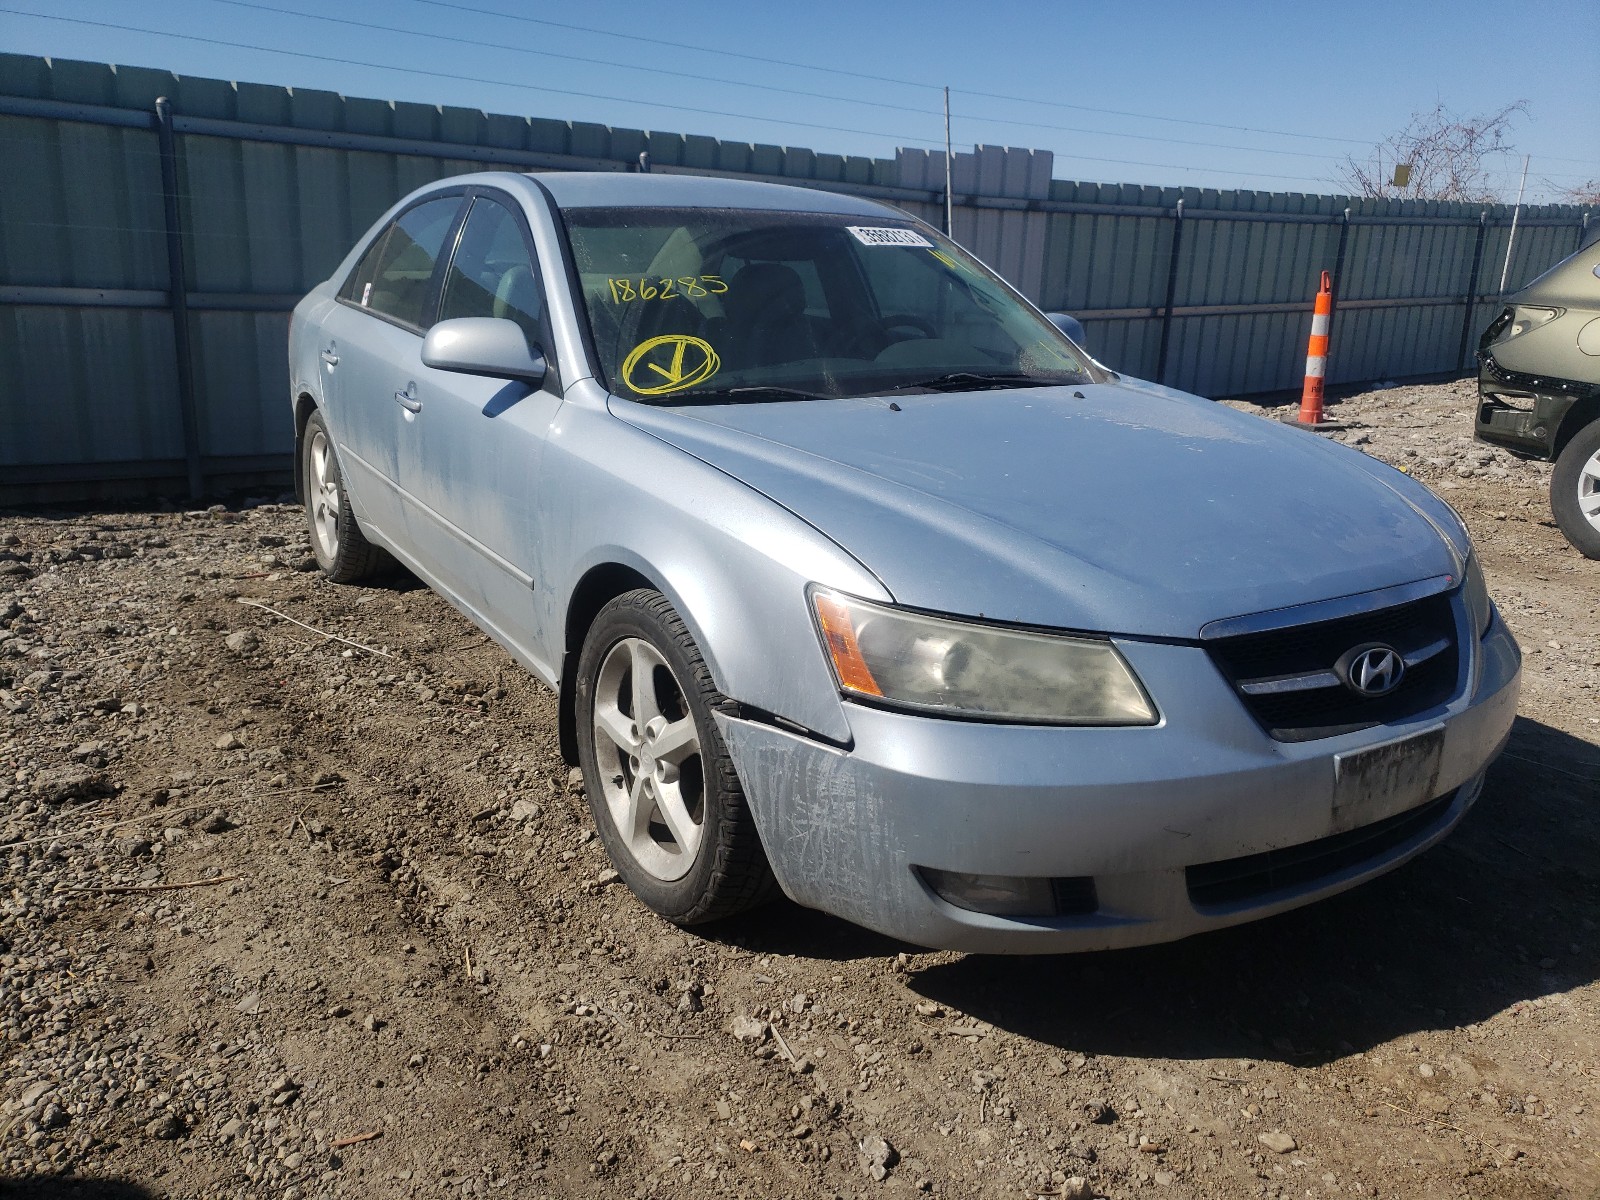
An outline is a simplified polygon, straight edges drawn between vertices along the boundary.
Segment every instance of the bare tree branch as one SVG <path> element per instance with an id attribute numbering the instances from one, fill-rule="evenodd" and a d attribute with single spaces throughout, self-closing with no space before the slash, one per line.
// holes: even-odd
<path id="1" fill-rule="evenodd" d="M 1384 141 L 1364 160 L 1348 157 L 1339 178 L 1353 193 L 1369 198 L 1429 199 L 1488 203 L 1502 200 L 1485 162 L 1489 155 L 1511 150 L 1510 129 L 1514 117 L 1527 114 L 1527 101 L 1517 101 L 1493 113 L 1465 116 L 1451 112 L 1441 103 L 1429 112 L 1415 113 L 1406 127 Z M 1393 184 L 1394 167 L 1399 164 L 1410 164 L 1410 178 L 1403 187 Z"/>
<path id="2" fill-rule="evenodd" d="M 1547 190 L 1556 196 L 1558 202 L 1583 206 L 1600 206 L 1600 178 L 1593 178 L 1575 186 L 1562 187 L 1547 180 L 1545 184 Z"/>

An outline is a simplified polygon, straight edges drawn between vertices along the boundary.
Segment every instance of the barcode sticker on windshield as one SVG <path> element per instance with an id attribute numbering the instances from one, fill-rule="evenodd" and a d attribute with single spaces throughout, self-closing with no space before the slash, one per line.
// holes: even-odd
<path id="1" fill-rule="evenodd" d="M 869 246 L 896 246 L 926 248 L 932 248 L 932 243 L 914 230 L 897 227 L 863 227 L 851 226 L 847 229 L 863 244 Z"/>

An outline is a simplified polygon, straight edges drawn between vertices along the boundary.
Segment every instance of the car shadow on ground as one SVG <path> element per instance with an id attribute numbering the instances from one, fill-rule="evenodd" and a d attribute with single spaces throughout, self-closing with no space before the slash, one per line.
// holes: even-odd
<path id="1" fill-rule="evenodd" d="M 1600 915 L 1600 863 L 1593 850 L 1600 832 L 1600 755 L 1595 746 L 1526 718 L 1518 718 L 1507 752 L 1492 769 L 1483 797 L 1448 840 L 1401 869 L 1344 895 L 1276 918 L 1162 946 L 1095 954 L 1016 958 L 970 955 L 909 971 L 914 992 L 1006 1030 L 1073 1052 L 1186 1059 L 1246 1057 L 1311 1066 L 1418 1031 L 1471 1025 L 1520 1002 L 1592 982 L 1600 971 L 1596 930 Z M 818 914 L 796 914 L 793 920 L 769 921 L 754 947 L 828 960 L 891 955 L 907 947 Z"/>
<path id="2" fill-rule="evenodd" d="M 758 953 L 792 955 L 822 962 L 850 962 L 926 953 L 925 948 L 880 934 L 836 917 L 814 910 L 803 908 L 782 897 L 774 903 L 739 916 L 685 931 Z"/>
<path id="3" fill-rule="evenodd" d="M 0 1176 L 0 1200 L 157 1200 L 156 1194 L 137 1184 L 121 1179 L 102 1179 L 73 1176 L 52 1176 L 20 1177 Z"/>

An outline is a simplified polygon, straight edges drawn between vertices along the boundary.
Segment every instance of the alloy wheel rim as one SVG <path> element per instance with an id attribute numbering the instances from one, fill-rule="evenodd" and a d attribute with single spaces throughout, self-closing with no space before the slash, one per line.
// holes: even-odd
<path id="1" fill-rule="evenodd" d="M 704 777 L 699 734 L 682 688 L 660 651 L 642 638 L 624 638 L 608 651 L 595 682 L 592 734 L 601 790 L 609 817 L 631 856 L 648 874 L 666 883 L 681 879 L 693 866 L 704 837 Z"/>
<path id="2" fill-rule="evenodd" d="M 1600 450 L 1596 450 L 1580 467 L 1577 484 L 1577 497 L 1579 510 L 1587 523 L 1600 531 Z"/>
<path id="3" fill-rule="evenodd" d="M 341 505 L 338 477 L 331 445 L 324 431 L 319 430 L 314 433 L 310 447 L 312 474 L 310 504 L 311 527 L 319 549 L 326 560 L 331 561 L 337 556 L 339 545 L 339 533 L 338 524 Z"/>

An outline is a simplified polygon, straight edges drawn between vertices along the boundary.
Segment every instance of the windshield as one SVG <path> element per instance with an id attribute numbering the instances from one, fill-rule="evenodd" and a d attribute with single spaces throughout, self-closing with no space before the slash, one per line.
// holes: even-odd
<path id="1" fill-rule="evenodd" d="M 1088 382 L 1091 370 L 1059 331 L 981 264 L 931 229 L 903 220 L 752 210 L 628 208 L 584 208 L 564 213 L 603 381 L 617 395 L 657 403 L 835 398 L 888 392 Z"/>

